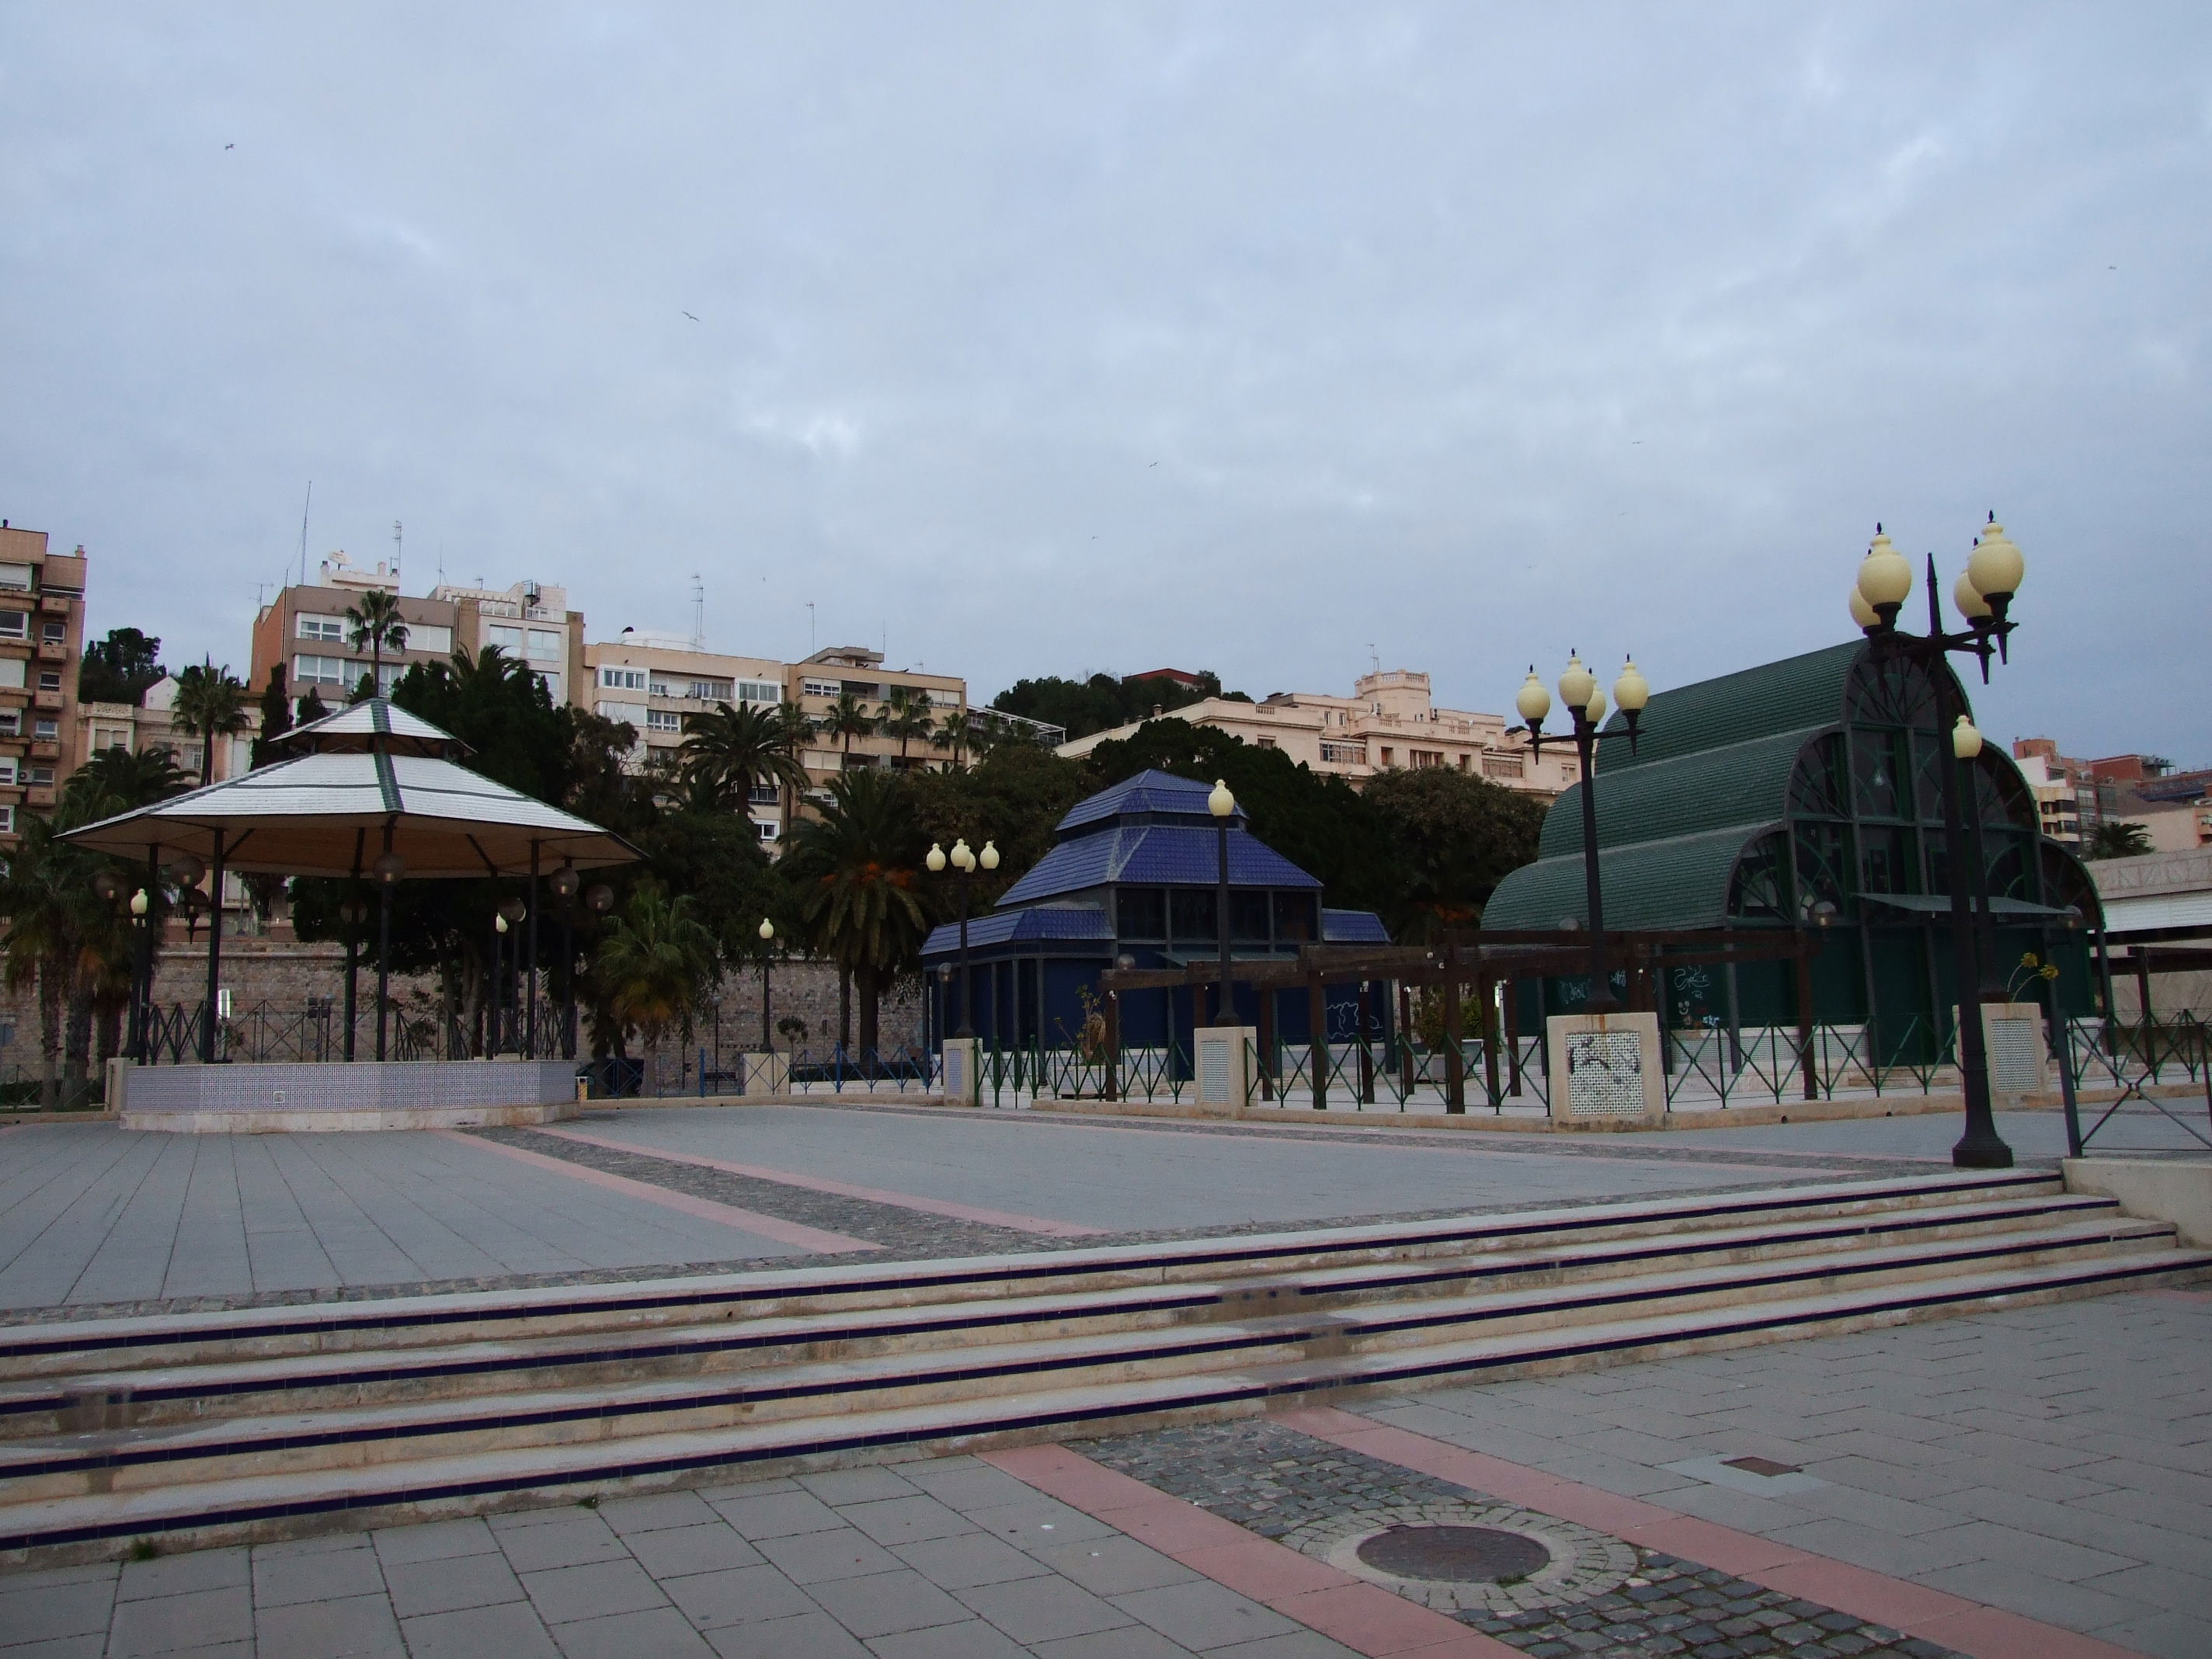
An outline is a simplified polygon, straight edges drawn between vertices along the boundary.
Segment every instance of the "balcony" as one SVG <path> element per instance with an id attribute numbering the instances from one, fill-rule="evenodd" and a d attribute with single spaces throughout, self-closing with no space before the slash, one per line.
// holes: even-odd
<path id="1" fill-rule="evenodd" d="M 42 661 L 64 663 L 69 659 L 69 647 L 65 641 L 41 641 L 38 647 L 38 659 Z"/>
<path id="2" fill-rule="evenodd" d="M 58 593 L 44 593 L 40 598 L 39 607 L 41 611 L 64 615 L 68 614 L 73 602 L 70 597 Z"/>
<path id="3" fill-rule="evenodd" d="M 35 808 L 52 808 L 56 803 L 56 788 L 50 785 L 31 787 L 25 792 L 25 805 Z"/>
<path id="4" fill-rule="evenodd" d="M 32 758 L 40 760 L 58 760 L 59 757 L 59 744 L 58 739 L 37 738 L 32 741 L 29 746 L 29 752 Z"/>
<path id="5" fill-rule="evenodd" d="M 64 693 L 58 690 L 40 690 L 32 694 L 35 707 L 40 709 L 58 711 L 64 707 Z"/>

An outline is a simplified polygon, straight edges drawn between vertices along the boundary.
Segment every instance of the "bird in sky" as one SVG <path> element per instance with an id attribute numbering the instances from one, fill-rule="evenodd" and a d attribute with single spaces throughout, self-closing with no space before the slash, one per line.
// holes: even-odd
<path id="1" fill-rule="evenodd" d="M 684 311 L 682 314 L 690 319 L 697 322 L 700 320 L 696 315 L 687 311 Z"/>
<path id="2" fill-rule="evenodd" d="M 224 147 L 226 150 L 230 150 L 234 149 L 235 146 L 234 143 L 227 143 Z"/>

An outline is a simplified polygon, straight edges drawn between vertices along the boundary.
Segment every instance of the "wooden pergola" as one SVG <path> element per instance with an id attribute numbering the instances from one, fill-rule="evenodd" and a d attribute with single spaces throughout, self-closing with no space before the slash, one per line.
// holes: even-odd
<path id="1" fill-rule="evenodd" d="M 1463 988 L 1472 985 L 1485 1042 L 1486 1087 L 1492 1102 L 1521 1088 L 1517 1012 L 1511 997 L 1504 1000 L 1509 1076 L 1500 1077 L 1494 987 L 1528 977 L 1573 977 L 1588 972 L 1590 939 L 1579 930 L 1469 930 L 1429 946 L 1304 945 L 1294 959 L 1231 961 L 1229 978 L 1258 993 L 1261 1098 L 1275 1098 L 1273 993 L 1303 987 L 1308 995 L 1312 1107 L 1326 1109 L 1328 1070 L 1325 988 L 1330 983 L 1358 982 L 1363 1032 L 1372 1020 L 1371 986 L 1395 982 L 1401 1032 L 1410 1024 L 1411 991 L 1415 986 L 1442 988 L 1445 1033 L 1445 1110 L 1456 1115 L 1466 1111 L 1466 1082 L 1462 1050 Z M 1810 963 L 1821 945 L 1818 933 L 1807 929 L 1608 930 L 1607 960 L 1628 978 L 1626 1010 L 1663 1012 L 1662 975 L 1670 968 L 1792 960 L 1797 991 L 1799 1054 L 1806 1099 L 1815 1098 Z M 1128 991 L 1219 985 L 1219 963 L 1206 958 L 1178 969 L 1109 969 L 1099 976 L 1107 1025 L 1105 1099 L 1119 1097 L 1119 995 Z M 1361 1098 L 1372 1100 L 1372 1061 L 1362 1042 Z M 1217 1007 L 1229 1005 L 1217 990 Z"/>

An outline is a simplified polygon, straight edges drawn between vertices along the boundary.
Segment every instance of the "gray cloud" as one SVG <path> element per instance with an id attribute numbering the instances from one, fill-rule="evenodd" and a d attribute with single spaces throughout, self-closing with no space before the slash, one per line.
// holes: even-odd
<path id="1" fill-rule="evenodd" d="M 14 8 L 0 21 L 0 511 L 95 554 L 94 619 L 243 664 L 254 595 L 296 557 L 301 489 L 316 480 L 310 550 L 381 556 L 404 520 L 410 590 L 449 576 L 565 580 L 599 632 L 683 625 L 696 570 L 720 648 L 803 653 L 813 600 L 822 642 L 871 641 L 992 690 L 1027 673 L 1206 664 L 1249 690 L 1343 687 L 1370 659 L 1431 669 L 1448 701 L 1503 708 L 1525 662 L 1633 651 L 1659 686 L 1847 636 L 1841 599 L 1875 519 L 1954 572 L 1984 508 L 1996 507 L 2032 562 L 2014 665 L 1981 701 L 1990 730 L 2212 763 L 2191 671 L 2202 653 L 2211 30 L 2200 7 L 566 7 Z"/>

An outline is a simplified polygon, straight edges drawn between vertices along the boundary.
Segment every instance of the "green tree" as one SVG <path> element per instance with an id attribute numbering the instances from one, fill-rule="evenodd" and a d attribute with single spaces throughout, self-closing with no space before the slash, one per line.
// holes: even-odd
<path id="1" fill-rule="evenodd" d="M 901 775 L 864 770 L 839 775 L 830 785 L 831 800 L 817 820 L 799 825 L 781 869 L 800 892 L 800 908 L 815 949 L 852 975 L 859 1005 L 859 1047 L 863 1054 L 877 1048 L 880 994 L 893 979 L 917 966 L 928 922 L 920 896 L 922 839 Z"/>
<path id="2" fill-rule="evenodd" d="M 1039 745 L 1001 745 L 967 770 L 908 774 L 906 792 L 920 839 L 949 848 L 961 837 L 979 848 L 987 839 L 996 844 L 1001 860 L 999 871 L 974 877 L 973 902 L 985 908 L 1053 847 L 1058 821 L 1086 792 L 1085 767 Z M 927 878 L 938 892 L 933 908 L 941 918 L 957 914 L 953 876 Z"/>
<path id="3" fill-rule="evenodd" d="M 356 656 L 366 648 L 372 653 L 372 683 L 375 695 L 382 692 L 381 658 L 386 651 L 404 652 L 410 632 L 401 617 L 396 592 L 374 588 L 363 593 L 358 605 L 347 607 L 348 641 Z"/>
<path id="4" fill-rule="evenodd" d="M 1443 768 L 1388 769 L 1369 781 L 1363 799 L 1391 840 L 1394 890 L 1385 900 L 1385 921 L 1400 943 L 1429 945 L 1453 930 L 1478 927 L 1483 905 L 1506 873 L 1534 860 L 1546 808 L 1540 799 L 1475 775 Z"/>
<path id="5" fill-rule="evenodd" d="M 942 750 L 950 750 L 952 757 L 952 765 L 957 769 L 964 768 L 966 753 L 970 739 L 970 712 L 964 708 L 945 711 L 931 736 L 932 747 Z"/>
<path id="6" fill-rule="evenodd" d="M 64 811 L 70 824 L 89 823 L 177 795 L 190 788 L 191 781 L 166 750 L 148 750 L 136 753 L 117 747 L 98 751 L 70 777 L 63 790 Z"/>
<path id="7" fill-rule="evenodd" d="M 874 734 L 879 728 L 879 718 L 867 710 L 863 702 L 853 691 L 842 691 L 827 713 L 816 723 L 816 729 L 823 735 L 841 740 L 845 766 L 850 767 L 852 740 Z"/>
<path id="8" fill-rule="evenodd" d="M 898 739 L 901 770 L 906 769 L 911 740 L 930 738 L 935 728 L 927 696 L 900 684 L 889 687 L 878 727 L 884 736 Z"/>
<path id="9" fill-rule="evenodd" d="M 331 711 L 322 700 L 319 688 L 311 684 L 306 694 L 298 700 L 296 706 L 296 725 L 304 726 L 327 716 Z"/>
<path id="10" fill-rule="evenodd" d="M 672 898 L 659 882 L 648 880 L 639 883 L 605 933 L 594 956 L 594 972 L 606 1004 L 623 1030 L 636 1030 L 649 1053 L 656 1051 L 672 1025 L 688 1040 L 694 1011 L 714 977 L 717 954 L 712 935 L 697 918 L 690 896 Z"/>
<path id="11" fill-rule="evenodd" d="M 210 660 L 188 667 L 179 676 L 173 717 L 179 730 L 202 738 L 202 754 L 199 777 L 202 786 L 213 781 L 212 769 L 215 741 L 218 736 L 231 735 L 248 729 L 252 722 L 246 712 L 245 688 L 226 665 L 218 670 Z"/>
<path id="12" fill-rule="evenodd" d="M 776 714 L 764 709 L 720 702 L 713 712 L 690 717 L 680 750 L 682 775 L 686 782 L 703 788 L 705 799 L 738 813 L 745 812 L 751 790 L 757 786 L 805 787 L 805 774 L 788 726 Z"/>
<path id="13" fill-rule="evenodd" d="M 82 702 L 141 705 L 145 691 L 162 678 L 166 672 L 158 660 L 161 641 L 132 627 L 110 630 L 104 639 L 84 647 L 80 672 L 79 697 Z"/>
<path id="14" fill-rule="evenodd" d="M 252 766 L 258 769 L 276 757 L 272 746 L 280 737 L 293 727 L 294 715 L 287 685 L 287 665 L 282 660 L 273 665 L 259 702 L 261 717 L 258 730 L 252 748 Z"/>
<path id="15" fill-rule="evenodd" d="M 1121 679 L 1100 672 L 1080 681 L 1055 677 L 1022 680 L 991 700 L 993 708 L 1066 728 L 1070 739 L 1169 713 L 1213 696 L 1250 702 L 1245 693 L 1224 691 L 1217 675 L 1203 671 L 1194 676 L 1200 684 L 1192 688 L 1170 679 L 1152 678 Z"/>
<path id="16" fill-rule="evenodd" d="M 2084 858 L 2094 860 L 2142 855 L 2156 851 L 2144 824 L 2130 822 L 2106 821 L 2097 824 L 2084 848 Z"/>

